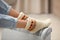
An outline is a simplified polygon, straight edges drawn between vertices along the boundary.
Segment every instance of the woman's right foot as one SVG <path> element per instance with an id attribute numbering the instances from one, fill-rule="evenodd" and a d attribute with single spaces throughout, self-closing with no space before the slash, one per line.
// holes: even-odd
<path id="1" fill-rule="evenodd" d="M 28 20 L 18 20 L 17 24 L 17 28 L 26 28 L 26 27 Z M 35 21 L 31 21 L 33 20 L 29 21 L 29 23 L 28 24 L 30 25 L 28 29 L 26 29 L 30 31 L 33 30 L 35 27 Z M 32 24 L 29 24 L 30 22 Z"/>

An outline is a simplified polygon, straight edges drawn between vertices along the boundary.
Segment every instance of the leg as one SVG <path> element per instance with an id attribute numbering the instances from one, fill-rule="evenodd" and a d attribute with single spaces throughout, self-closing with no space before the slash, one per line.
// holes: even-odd
<path id="1" fill-rule="evenodd" d="M 11 6 L 7 4 L 4 0 L 0 0 L 0 14 L 3 14 L 8 15 L 11 8 Z"/>
<path id="2" fill-rule="evenodd" d="M 6 16 L 0 19 L 1 23 L 0 21 L 1 25 L 0 26 L 6 27 L 5 26 L 7 27 L 10 26 L 16 27 L 13 25 L 17 25 L 17 27 L 17 28 L 21 28 L 25 27 L 27 21 L 21 21 L 23 20 L 17 21 L 17 24 L 16 23 L 13 18 L 9 18 Z M 15 10 L 3 0 L 0 0 L 0 14 L 2 14 L 9 15 L 14 17 L 18 17 L 19 13 Z M 8 23 L 9 25 L 7 25 Z M 7 20 L 7 18 L 8 18 L 8 19 Z M 6 22 L 6 23 L 5 24 L 5 22 Z M 11 24 L 9 24 L 9 23 L 10 23 Z M 3 24 L 5 25 L 2 25 Z"/>
<path id="3" fill-rule="evenodd" d="M 27 20 L 30 20 L 31 19 L 35 20 L 34 22 L 37 22 L 35 23 L 36 25 L 34 30 L 32 30 L 32 32 L 35 32 L 39 30 L 50 25 L 50 20 L 42 21 L 41 20 L 37 20 L 33 18 L 29 18 L 27 17 Z M 10 10 L 9 11 L 8 10 L 5 10 L 5 7 L 3 7 L 4 10 L 10 13 L 9 14 L 10 16 L 13 16 L 13 17 L 18 17 L 18 20 L 19 20 L 19 17 L 20 19 L 22 18 L 22 19 L 25 19 L 26 18 L 26 15 L 22 15 L 22 17 L 21 17 L 21 14 L 18 13 L 16 10 L 13 9 L 13 8 L 11 8 L 9 6 Z M 6 5 L 5 5 L 2 6 L 6 6 L 8 8 L 8 7 L 4 1 L 1 2 Z M 19 22 L 16 23 L 19 24 Z M 30 25 L 28 24 L 27 26 Z M 2 7 L 1 7 L 2 8 Z M 2 10 L 3 11 L 3 10 Z M 4 12 L 3 12 L 4 13 Z M 22 17 L 23 17 L 23 18 Z M 33 22 L 32 22 L 33 23 Z M 22 24 L 21 24 L 22 25 Z M 20 25 L 19 25 L 20 26 Z M 34 30 L 35 30 L 35 31 Z"/>
<path id="4" fill-rule="evenodd" d="M 25 20 L 17 20 L 17 19 L 10 16 L 0 14 L 0 27 L 7 28 L 25 28 L 27 23 L 27 21 Z M 32 26 L 30 27 L 34 27 L 34 23 L 32 24 L 31 22 Z M 32 29 L 34 28 L 29 28 Z"/>
<path id="5" fill-rule="evenodd" d="M 17 18 L 19 16 L 19 12 L 18 12 L 12 8 L 11 9 L 9 13 L 10 16 Z"/>
<path id="6" fill-rule="evenodd" d="M 0 14 L 3 14 L 12 16 L 16 18 L 19 16 L 19 12 L 18 12 L 9 5 L 3 0 L 0 0 Z"/>

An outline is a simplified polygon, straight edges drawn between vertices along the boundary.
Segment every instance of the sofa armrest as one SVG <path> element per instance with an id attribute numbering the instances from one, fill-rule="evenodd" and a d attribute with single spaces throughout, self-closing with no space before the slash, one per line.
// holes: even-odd
<path id="1" fill-rule="evenodd" d="M 50 27 L 46 28 L 43 30 L 41 30 L 43 31 L 38 34 L 41 36 L 42 40 L 44 40 L 48 38 L 49 37 L 51 37 L 52 28 L 48 28 Z"/>

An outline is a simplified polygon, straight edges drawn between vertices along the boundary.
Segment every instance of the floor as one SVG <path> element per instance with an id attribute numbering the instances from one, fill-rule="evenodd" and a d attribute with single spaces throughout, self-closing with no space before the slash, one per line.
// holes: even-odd
<path id="1" fill-rule="evenodd" d="M 52 22 L 50 26 L 48 26 L 52 28 L 51 39 L 52 40 L 60 40 L 60 19 L 56 16 L 52 14 L 41 14 L 39 15 L 35 14 L 30 14 L 29 16 L 34 18 L 44 20 L 48 18 L 51 18 Z M 2 29 L 0 29 L 0 35 L 1 35 L 2 31 Z M 1 36 L 0 37 L 0 40 L 1 40 Z"/>

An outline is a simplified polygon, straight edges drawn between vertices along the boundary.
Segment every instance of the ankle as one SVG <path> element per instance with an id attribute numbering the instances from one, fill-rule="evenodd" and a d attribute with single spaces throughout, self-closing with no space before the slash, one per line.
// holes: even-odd
<path id="1" fill-rule="evenodd" d="M 11 9 L 9 13 L 10 16 L 17 18 L 19 14 L 17 11 L 12 8 Z"/>
<path id="2" fill-rule="evenodd" d="M 17 28 L 25 28 L 25 27 L 27 23 L 27 21 L 23 20 L 18 20 L 17 24 Z"/>

